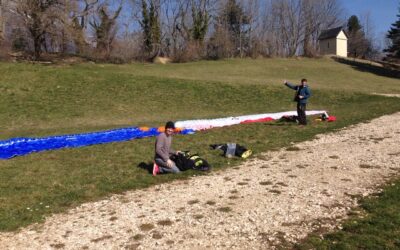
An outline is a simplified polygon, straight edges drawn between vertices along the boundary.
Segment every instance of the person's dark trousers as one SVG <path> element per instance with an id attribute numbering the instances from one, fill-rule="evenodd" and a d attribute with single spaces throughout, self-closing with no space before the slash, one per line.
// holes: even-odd
<path id="1" fill-rule="evenodd" d="M 306 114 L 306 104 L 304 103 L 299 103 L 298 101 L 297 106 L 297 111 L 299 122 L 299 124 L 303 125 L 307 125 Z"/>

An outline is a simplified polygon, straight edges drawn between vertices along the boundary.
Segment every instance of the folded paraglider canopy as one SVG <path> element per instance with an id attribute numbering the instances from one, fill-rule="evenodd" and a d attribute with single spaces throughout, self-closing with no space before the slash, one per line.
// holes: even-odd
<path id="1" fill-rule="evenodd" d="M 87 146 L 136 139 L 158 135 L 160 133 L 164 132 L 164 127 L 155 128 L 141 127 L 126 128 L 88 133 L 63 135 L 38 138 L 14 138 L 7 140 L 0 141 L 0 159 L 8 159 L 16 156 L 20 156 L 36 152 L 66 148 L 70 148 Z M 291 116 L 296 115 L 296 111 L 287 111 L 289 112 L 270 113 L 212 119 L 179 121 L 175 123 L 175 132 L 182 134 L 191 134 L 198 130 L 209 129 L 216 127 L 221 127 L 239 124 L 259 122 L 265 122 L 279 119 L 284 116 Z M 306 115 L 326 114 L 326 111 L 314 111 L 306 111 Z M 330 116 L 327 121 L 334 121 L 335 117 Z M 247 154 L 251 154 L 250 150 Z"/>

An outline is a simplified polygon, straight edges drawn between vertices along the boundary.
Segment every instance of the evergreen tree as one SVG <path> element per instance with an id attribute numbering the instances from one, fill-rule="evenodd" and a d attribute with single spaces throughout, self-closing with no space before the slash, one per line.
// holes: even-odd
<path id="1" fill-rule="evenodd" d="M 141 27 L 142 27 L 144 39 L 143 38 L 143 43 L 145 51 L 148 52 L 152 51 L 152 41 L 150 23 L 150 19 L 149 17 L 147 4 L 146 0 L 142 0 L 142 19 L 140 22 Z"/>
<path id="2" fill-rule="evenodd" d="M 243 55 L 243 51 L 249 45 L 248 32 L 245 28 L 249 23 L 249 18 L 245 14 L 242 7 L 234 0 L 228 0 L 228 1 L 223 11 L 222 16 L 223 25 L 225 26 L 230 34 L 231 40 L 234 45 L 238 49 L 241 56 Z"/>
<path id="3" fill-rule="evenodd" d="M 160 47 L 161 39 L 161 31 L 160 27 L 158 14 L 153 0 L 150 0 L 150 5 L 148 8 L 147 0 L 142 0 L 142 19 L 140 22 L 142 29 L 144 38 L 143 39 L 143 44 L 145 52 L 147 52 L 149 57 L 156 50 Z"/>
<path id="4" fill-rule="evenodd" d="M 361 30 L 362 28 L 362 27 L 357 16 L 353 15 L 348 19 L 347 28 L 348 32 L 351 33 L 355 33 Z"/>
<path id="5" fill-rule="evenodd" d="M 192 12 L 193 28 L 192 26 L 191 33 L 192 39 L 196 41 L 203 42 L 208 29 L 209 21 L 209 16 L 206 10 L 202 10 L 201 8 L 196 8 L 195 4 L 192 1 Z"/>
<path id="6" fill-rule="evenodd" d="M 362 27 L 357 16 L 353 15 L 348 20 L 347 26 L 348 40 L 348 50 L 349 56 L 356 58 L 358 57 L 365 58 L 370 50 L 371 50 L 371 43 L 365 38 L 365 34 L 362 29 Z"/>
<path id="7" fill-rule="evenodd" d="M 149 23 L 151 28 L 152 40 L 153 45 L 155 44 L 159 45 L 161 41 L 161 34 L 159 20 L 158 14 L 156 8 L 154 4 L 154 1 L 150 1 L 149 18 Z"/>
<path id="8" fill-rule="evenodd" d="M 391 42 L 391 45 L 386 49 L 383 51 L 388 53 L 387 56 L 388 59 L 392 58 L 393 59 L 400 59 L 400 13 L 396 16 L 399 18 L 394 24 L 393 22 L 391 29 L 388 31 L 387 38 L 389 38 Z M 399 7 L 399 12 L 400 12 L 400 8 Z"/>
<path id="9" fill-rule="evenodd" d="M 242 8 L 236 1 L 237 0 L 228 0 L 225 10 L 224 16 L 225 18 L 226 23 L 228 26 L 228 28 L 232 35 L 237 36 L 242 32 L 243 25 L 245 25 L 249 23 L 248 18 L 245 14 Z"/>

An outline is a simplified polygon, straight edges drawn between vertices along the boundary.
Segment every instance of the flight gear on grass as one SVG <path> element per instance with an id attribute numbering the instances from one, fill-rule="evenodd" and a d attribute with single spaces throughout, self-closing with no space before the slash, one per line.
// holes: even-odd
<path id="1" fill-rule="evenodd" d="M 278 121 L 283 122 L 292 122 L 299 123 L 298 116 L 293 115 L 291 116 L 284 116 Z"/>
<path id="2" fill-rule="evenodd" d="M 211 167 L 207 161 L 199 156 L 198 154 L 191 154 L 190 151 L 185 151 L 171 156 L 171 160 L 173 160 L 180 171 L 185 171 L 191 169 L 203 171 L 209 171 Z"/>
<path id="3" fill-rule="evenodd" d="M 318 119 L 317 117 L 316 121 L 326 121 L 331 122 L 336 121 L 336 117 L 334 116 L 330 116 L 326 113 L 322 114 Z"/>
<path id="4" fill-rule="evenodd" d="M 9 159 L 13 157 L 25 155 L 35 152 L 39 152 L 49 150 L 55 150 L 65 148 L 74 148 L 100 144 L 125 141 L 148 137 L 156 136 L 161 133 L 165 133 L 165 126 L 156 128 L 140 127 L 133 127 L 118 129 L 94 132 L 75 134 L 58 135 L 46 137 L 13 138 L 5 140 L 0 140 L 0 159 Z M 288 116 L 295 115 L 296 111 L 289 111 L 285 112 L 271 113 L 229 117 L 213 119 L 192 120 L 182 121 L 175 123 L 174 133 L 185 134 L 183 135 L 192 134 L 198 130 L 235 125 L 245 123 L 262 122 L 279 119 L 283 116 Z M 312 110 L 305 113 L 308 115 L 318 115 L 327 112 L 323 110 Z"/>
<path id="5" fill-rule="evenodd" d="M 115 142 L 119 142 L 143 138 L 156 136 L 160 133 L 157 128 L 139 127 L 129 127 L 117 129 L 76 134 L 71 134 L 59 135 L 44 137 L 19 137 L 6 140 L 0 140 L 0 159 L 9 159 L 17 156 L 21 156 L 36 152 L 66 148 L 75 148 L 93 145 L 103 144 Z M 184 134 L 192 134 L 195 132 L 190 129 L 175 129 L 175 133 Z"/>
<path id="6" fill-rule="evenodd" d="M 211 144 L 210 147 L 215 150 L 215 149 L 219 149 L 223 151 L 223 155 L 229 158 L 235 156 L 237 156 L 245 159 L 249 157 L 252 153 L 252 150 L 249 150 L 245 147 L 235 143 L 229 143 L 225 144 Z"/>
<path id="7" fill-rule="evenodd" d="M 261 122 L 266 122 L 280 119 L 282 116 L 295 115 L 298 113 L 294 111 L 289 111 L 285 112 L 270 113 L 247 115 L 226 117 L 224 118 L 202 119 L 178 121 L 174 124 L 178 127 L 186 130 L 191 129 L 194 131 L 205 130 L 220 127 L 230 126 L 239 124 L 243 124 Z M 307 111 L 306 115 L 318 115 L 327 112 L 324 110 L 310 110 L 312 111 Z"/>

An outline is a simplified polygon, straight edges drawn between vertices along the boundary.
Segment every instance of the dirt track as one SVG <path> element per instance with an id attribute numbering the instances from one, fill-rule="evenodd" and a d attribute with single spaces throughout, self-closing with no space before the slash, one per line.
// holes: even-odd
<path id="1" fill-rule="evenodd" d="M 207 176 L 198 176 L 188 180 L 159 185 L 145 190 L 132 191 L 122 195 L 116 195 L 106 200 L 84 204 L 64 214 L 60 214 L 49 217 L 44 224 L 31 226 L 16 233 L 0 233 L 0 249 L 41 249 L 54 248 L 77 249 L 233 249 L 269 249 L 288 242 L 295 242 L 304 237 L 311 231 L 319 229 L 331 229 L 338 226 L 351 207 L 357 205 L 356 196 L 365 196 L 377 191 L 377 187 L 392 177 L 399 176 L 400 166 L 400 112 L 341 130 L 335 133 L 320 135 L 314 140 L 298 144 L 278 152 L 269 152 L 256 159 L 249 160 L 239 167 Z"/>

